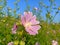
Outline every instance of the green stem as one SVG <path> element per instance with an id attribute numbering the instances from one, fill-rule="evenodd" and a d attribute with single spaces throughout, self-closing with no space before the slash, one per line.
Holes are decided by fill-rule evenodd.
<path id="1" fill-rule="evenodd" d="M 55 15 L 51 21 L 50 22 L 50 23 L 53 22 L 54 18 L 55 20 L 56 15 L 55 13 Z"/>

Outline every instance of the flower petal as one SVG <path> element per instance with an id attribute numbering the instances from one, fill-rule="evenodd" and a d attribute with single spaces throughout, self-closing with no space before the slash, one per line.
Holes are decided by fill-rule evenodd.
<path id="1" fill-rule="evenodd" d="M 34 31 L 39 30 L 41 27 L 38 25 L 34 25 L 36 26 L 31 26 L 31 29 Z"/>
<path id="2" fill-rule="evenodd" d="M 13 45 L 13 42 L 10 42 L 6 45 Z"/>
<path id="3" fill-rule="evenodd" d="M 16 34 L 16 29 L 14 32 L 12 29 L 12 34 Z"/>
<path id="4" fill-rule="evenodd" d="M 39 24 L 40 22 L 36 20 L 36 16 L 34 15 L 31 19 L 30 21 L 32 24 L 33 25 Z"/>
<path id="5" fill-rule="evenodd" d="M 40 23 L 41 22 L 34 20 L 36 19 L 33 19 L 30 21 L 32 25 L 35 25 Z"/>
<path id="6" fill-rule="evenodd" d="M 32 18 L 32 13 L 30 12 L 24 12 L 24 15 L 26 19 L 26 23 L 27 22 Z"/>
<path id="7" fill-rule="evenodd" d="M 29 33 L 31 35 L 36 35 L 36 33 L 30 30 Z"/>
<path id="8" fill-rule="evenodd" d="M 12 33 L 15 34 L 16 34 L 17 26 L 15 23 L 12 29 Z"/>
<path id="9" fill-rule="evenodd" d="M 32 26 L 30 27 L 31 31 L 32 31 L 37 34 L 38 34 L 38 31 L 41 27 L 38 25 L 34 26 Z"/>
<path id="10" fill-rule="evenodd" d="M 36 20 L 36 15 L 34 15 L 31 19 L 32 21 L 32 19 Z"/>
<path id="11" fill-rule="evenodd" d="M 21 20 L 23 25 L 25 24 L 26 20 L 24 16 L 21 16 Z"/>
<path id="12" fill-rule="evenodd" d="M 25 29 L 27 30 L 26 31 L 31 35 L 36 35 L 36 33 L 31 30 L 30 27 Z"/>

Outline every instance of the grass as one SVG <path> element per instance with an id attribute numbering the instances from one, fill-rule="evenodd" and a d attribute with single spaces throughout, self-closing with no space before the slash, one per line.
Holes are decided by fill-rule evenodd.
<path id="1" fill-rule="evenodd" d="M 38 34 L 34 36 L 29 35 L 27 32 L 25 32 L 23 27 L 21 26 L 19 21 L 21 21 L 17 18 L 11 17 L 4 17 L 0 19 L 0 45 L 6 45 L 10 42 L 13 41 L 15 45 L 19 45 L 17 44 L 20 43 L 21 40 L 23 44 L 24 41 L 25 45 L 35 45 L 36 42 L 38 42 L 42 45 L 52 45 L 52 40 L 54 40 L 58 41 L 58 44 L 60 44 L 60 24 L 58 23 L 49 23 L 49 24 L 44 21 L 41 21 L 40 25 L 41 27 L 41 29 L 40 29 Z M 17 31 L 17 34 L 12 34 L 11 32 L 12 26 L 13 28 L 14 23 L 19 23 Z"/>

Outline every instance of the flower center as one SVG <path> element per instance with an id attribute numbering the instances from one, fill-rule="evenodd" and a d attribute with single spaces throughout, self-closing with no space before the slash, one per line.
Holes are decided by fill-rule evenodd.
<path id="1" fill-rule="evenodd" d="M 32 23 L 28 22 L 27 23 L 26 22 L 24 26 L 27 27 L 31 26 L 31 24 Z"/>

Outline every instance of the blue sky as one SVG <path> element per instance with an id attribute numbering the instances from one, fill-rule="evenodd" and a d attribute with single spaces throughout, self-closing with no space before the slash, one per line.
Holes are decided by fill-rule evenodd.
<path id="1" fill-rule="evenodd" d="M 28 0 L 28 5 L 30 5 L 30 9 L 34 8 L 35 7 L 39 8 L 38 2 L 39 3 L 41 1 L 46 5 L 49 6 L 50 4 L 49 0 L 32 0 Z M 20 8 L 21 9 L 17 12 L 22 13 L 23 13 L 26 8 L 27 5 L 26 4 L 25 0 L 20 0 L 19 4 L 18 4 Z M 16 8 L 14 6 L 14 2 L 17 0 L 8 0 L 7 6 L 12 8 L 12 9 Z M 54 21 L 56 22 L 60 22 L 60 14 L 59 14 L 55 17 Z M 56 7 L 57 9 L 60 5 L 60 0 L 55 0 Z M 42 8 L 43 12 L 42 13 L 43 18 L 45 19 L 45 16 L 46 12 L 45 8 Z M 50 14 L 54 16 L 54 12 L 57 10 L 52 10 L 55 11 Z"/>

